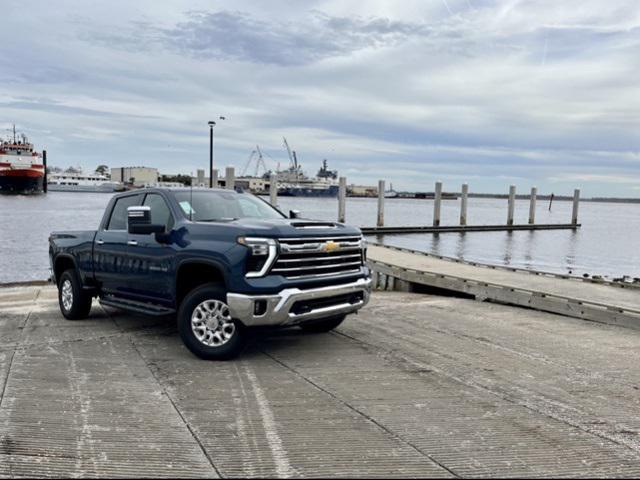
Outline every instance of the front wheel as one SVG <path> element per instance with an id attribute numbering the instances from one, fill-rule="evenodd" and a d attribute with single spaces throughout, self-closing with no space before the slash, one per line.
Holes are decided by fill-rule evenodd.
<path id="1" fill-rule="evenodd" d="M 87 292 L 83 290 L 79 276 L 75 269 L 68 269 L 62 273 L 59 280 L 58 287 L 58 295 L 60 310 L 64 317 L 70 320 L 84 319 L 89 316 L 92 300 L 92 296 Z"/>
<path id="2" fill-rule="evenodd" d="M 337 327 L 345 320 L 346 316 L 342 314 L 342 316 L 325 319 L 308 323 L 304 323 L 300 325 L 301 329 L 306 332 L 313 333 L 323 333 L 328 332 L 332 330 Z"/>
<path id="3" fill-rule="evenodd" d="M 201 358 L 211 360 L 224 360 L 233 358 L 241 352 L 246 342 L 246 328 L 239 322 L 231 318 L 229 308 L 226 302 L 226 291 L 217 284 L 207 284 L 195 289 L 186 296 L 179 309 L 177 321 L 180 335 L 184 343 L 191 352 Z"/>

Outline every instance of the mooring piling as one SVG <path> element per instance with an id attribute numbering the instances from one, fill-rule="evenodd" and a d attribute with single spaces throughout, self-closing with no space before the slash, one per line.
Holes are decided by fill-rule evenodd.
<path id="1" fill-rule="evenodd" d="M 346 194 L 346 177 L 340 177 L 339 180 L 338 206 L 338 222 L 345 223 L 346 214 L 345 216 Z"/>
<path id="2" fill-rule="evenodd" d="M 514 223 L 515 200 L 516 192 L 516 185 L 511 185 L 509 190 L 508 207 L 507 225 L 513 225 Z"/>
<path id="3" fill-rule="evenodd" d="M 578 224 L 578 213 L 580 194 L 580 189 L 575 189 L 574 192 L 573 201 L 572 218 L 571 222 L 573 226 Z"/>
<path id="4" fill-rule="evenodd" d="M 44 170 L 43 187 L 43 192 L 47 194 L 48 188 L 48 184 L 47 159 L 47 154 L 46 150 L 43 150 L 42 155 L 43 166 Z"/>
<path id="5" fill-rule="evenodd" d="M 235 188 L 235 171 L 234 167 L 230 166 L 232 167 L 226 167 L 225 178 L 225 188 L 230 190 L 234 190 Z"/>
<path id="6" fill-rule="evenodd" d="M 537 196 L 537 186 L 536 188 L 535 186 L 531 188 L 530 200 L 529 215 L 528 223 L 532 225 L 535 224 L 535 215 Z"/>
<path id="7" fill-rule="evenodd" d="M 442 197 L 442 182 L 438 181 L 435 184 L 434 199 L 434 203 L 433 226 L 440 226 L 441 203 Z"/>
<path id="8" fill-rule="evenodd" d="M 269 192 L 270 194 L 270 202 L 272 206 L 277 207 L 277 176 L 274 172 L 270 176 Z"/>
<path id="9" fill-rule="evenodd" d="M 467 225 L 467 216 L 468 194 L 468 183 L 462 184 L 461 193 L 460 216 L 460 225 Z"/>
<path id="10" fill-rule="evenodd" d="M 378 185 L 378 191 L 377 214 L 377 226 L 380 227 L 384 226 L 384 202 L 385 184 L 385 180 L 379 180 Z"/>

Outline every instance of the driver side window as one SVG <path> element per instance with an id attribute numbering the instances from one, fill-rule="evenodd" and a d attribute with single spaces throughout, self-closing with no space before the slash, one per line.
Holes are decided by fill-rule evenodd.
<path id="1" fill-rule="evenodd" d="M 151 210 L 151 220 L 153 224 L 160 224 L 165 225 L 165 231 L 168 232 L 174 227 L 174 219 L 163 197 L 158 194 L 147 194 L 143 203 L 143 206 L 149 206 Z"/>
<path id="2" fill-rule="evenodd" d="M 127 230 L 127 207 L 132 206 L 139 205 L 140 195 L 132 195 L 123 197 L 117 199 L 113 208 L 106 230 L 117 231 Z"/>

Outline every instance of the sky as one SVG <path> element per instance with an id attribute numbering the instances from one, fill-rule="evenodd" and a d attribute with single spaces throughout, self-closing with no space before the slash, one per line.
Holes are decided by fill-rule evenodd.
<path id="1" fill-rule="evenodd" d="M 323 158 L 350 183 L 372 185 L 382 178 L 401 191 L 432 191 L 435 180 L 443 181 L 445 190 L 454 191 L 465 181 L 472 192 L 506 192 L 512 183 L 523 194 L 535 185 L 540 193 L 571 194 L 577 186 L 585 196 L 640 197 L 640 2 L 636 0 L 410 0 L 326 1 L 108 0 L 0 0 L 0 134 L 7 134 L 12 122 L 48 155 L 50 166 L 81 166 L 88 171 L 103 163 L 112 167 L 141 165 L 158 167 L 162 173 L 195 173 L 198 168 L 209 169 L 209 120 L 215 120 L 215 163 L 218 168 L 233 165 L 240 174 L 257 144 L 263 150 L 268 168 L 286 167 L 289 161 L 282 142 L 285 136 L 308 174 L 315 174 Z"/>

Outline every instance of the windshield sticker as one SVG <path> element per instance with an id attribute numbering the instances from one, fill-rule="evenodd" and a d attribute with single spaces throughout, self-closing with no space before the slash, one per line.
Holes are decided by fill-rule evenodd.
<path id="1" fill-rule="evenodd" d="M 188 201 L 181 201 L 179 203 L 185 214 L 190 215 L 195 214 L 195 212 Z"/>

